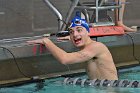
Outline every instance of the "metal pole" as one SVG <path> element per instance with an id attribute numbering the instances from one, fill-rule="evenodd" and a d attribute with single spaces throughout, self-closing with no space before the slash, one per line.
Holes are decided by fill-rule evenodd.
<path id="1" fill-rule="evenodd" d="M 99 9 L 98 8 L 99 6 L 98 1 L 100 0 L 96 0 L 96 22 L 98 22 L 98 15 Z"/>
<path id="2" fill-rule="evenodd" d="M 69 21 L 72 14 L 79 1 L 80 0 L 72 0 L 72 1 L 69 11 L 68 10 L 66 21 L 65 19 L 66 24 L 63 24 L 62 31 L 65 30 L 66 26 L 66 25 Z"/>
<path id="3" fill-rule="evenodd" d="M 56 8 L 57 7 L 55 7 L 51 4 L 49 0 L 44 0 L 47 5 L 53 12 L 57 17 L 58 19 L 58 30 L 60 30 L 62 26 L 63 22 L 62 23 L 63 18 L 61 14 Z"/>

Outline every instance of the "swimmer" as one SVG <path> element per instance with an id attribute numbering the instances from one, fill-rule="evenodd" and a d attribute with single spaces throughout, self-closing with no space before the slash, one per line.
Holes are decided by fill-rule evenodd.
<path id="1" fill-rule="evenodd" d="M 107 47 L 102 43 L 101 42 L 97 42 L 93 40 L 89 37 L 89 27 L 87 23 L 84 19 L 79 18 L 81 17 L 76 17 L 71 21 L 71 25 L 69 27 L 70 39 L 74 46 L 80 49 L 79 51 L 75 52 L 68 53 L 54 44 L 49 38 L 45 37 L 44 38 L 30 41 L 26 41 L 30 44 L 42 44 L 46 46 L 46 47 L 57 60 L 61 63 L 66 65 L 67 64 L 74 64 L 79 63 L 86 62 L 86 66 L 85 67 L 87 74 L 90 80 L 91 79 L 103 79 L 114 80 L 118 80 L 117 71 L 111 54 Z"/>

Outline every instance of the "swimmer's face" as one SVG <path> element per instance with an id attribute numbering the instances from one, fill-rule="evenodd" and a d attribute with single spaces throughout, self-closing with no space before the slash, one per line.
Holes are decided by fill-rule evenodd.
<path id="1" fill-rule="evenodd" d="M 87 29 L 81 26 L 76 26 L 69 29 L 69 31 L 71 40 L 76 47 L 84 47 L 89 37 L 88 35 L 88 31 L 86 30 Z"/>

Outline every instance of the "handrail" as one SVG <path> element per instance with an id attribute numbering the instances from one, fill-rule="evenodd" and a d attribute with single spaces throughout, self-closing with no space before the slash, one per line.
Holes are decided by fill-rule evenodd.
<path id="1" fill-rule="evenodd" d="M 56 17 L 57 15 L 58 21 L 58 30 L 60 30 L 62 26 L 63 22 L 62 23 L 63 18 L 61 13 L 57 10 L 57 8 L 53 6 L 51 2 L 48 0 L 44 0 L 47 5 L 52 11 L 54 14 L 55 12 Z"/>
<path id="2" fill-rule="evenodd" d="M 102 6 L 103 2 L 106 2 L 103 0 L 96 0 L 96 6 L 95 7 L 93 6 L 94 7 L 81 6 L 77 6 L 79 1 L 80 0 L 71 0 L 72 2 L 69 9 L 67 13 L 67 18 L 66 16 L 65 25 L 62 20 L 63 20 L 62 14 L 58 11 L 56 7 L 55 8 L 49 0 L 44 0 L 47 5 L 53 12 L 53 14 L 54 12 L 58 19 L 58 31 L 62 31 L 60 30 L 64 31 L 71 17 L 71 16 L 75 9 L 85 9 L 92 10 L 96 10 L 96 22 L 98 22 L 98 11 L 101 10 L 108 9 L 112 9 L 121 8 L 120 4 L 121 6 L 120 2 L 119 5 L 115 6 L 117 5 L 113 6 L 114 5 L 110 6 Z"/>
<path id="3" fill-rule="evenodd" d="M 69 11 L 68 9 L 67 17 L 65 21 L 67 23 L 68 23 L 71 16 L 73 12 L 79 1 L 80 0 L 72 0 L 72 1 Z M 64 30 L 66 26 L 66 24 L 63 24 L 62 30 Z"/>
<path id="4" fill-rule="evenodd" d="M 105 7 L 107 6 L 101 6 L 103 7 L 98 7 L 98 10 L 102 10 L 111 9 L 121 8 L 121 6 L 109 6 Z M 76 9 L 83 9 L 96 10 L 96 6 L 94 7 L 81 6 L 77 6 Z"/>

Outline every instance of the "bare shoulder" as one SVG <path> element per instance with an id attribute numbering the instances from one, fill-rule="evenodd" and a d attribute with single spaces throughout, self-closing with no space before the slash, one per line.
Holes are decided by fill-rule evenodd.
<path id="1" fill-rule="evenodd" d="M 106 47 L 103 43 L 94 41 L 88 45 L 82 50 L 77 53 L 80 53 L 82 56 L 82 58 L 85 58 L 85 57 L 90 58 L 97 57 L 101 55 L 102 54 L 107 53 L 107 51 L 108 51 Z M 84 57 L 83 56 L 84 54 Z M 79 58 L 80 58 L 80 57 L 79 56 Z"/>
<path id="2" fill-rule="evenodd" d="M 92 47 L 97 48 L 107 48 L 106 45 L 100 42 L 93 42 L 92 45 Z"/>
<path id="3" fill-rule="evenodd" d="M 98 53 L 103 53 L 104 51 L 104 53 L 108 51 L 109 51 L 106 45 L 100 42 L 93 42 L 91 45 L 91 49 L 89 49 L 93 52 Z"/>

